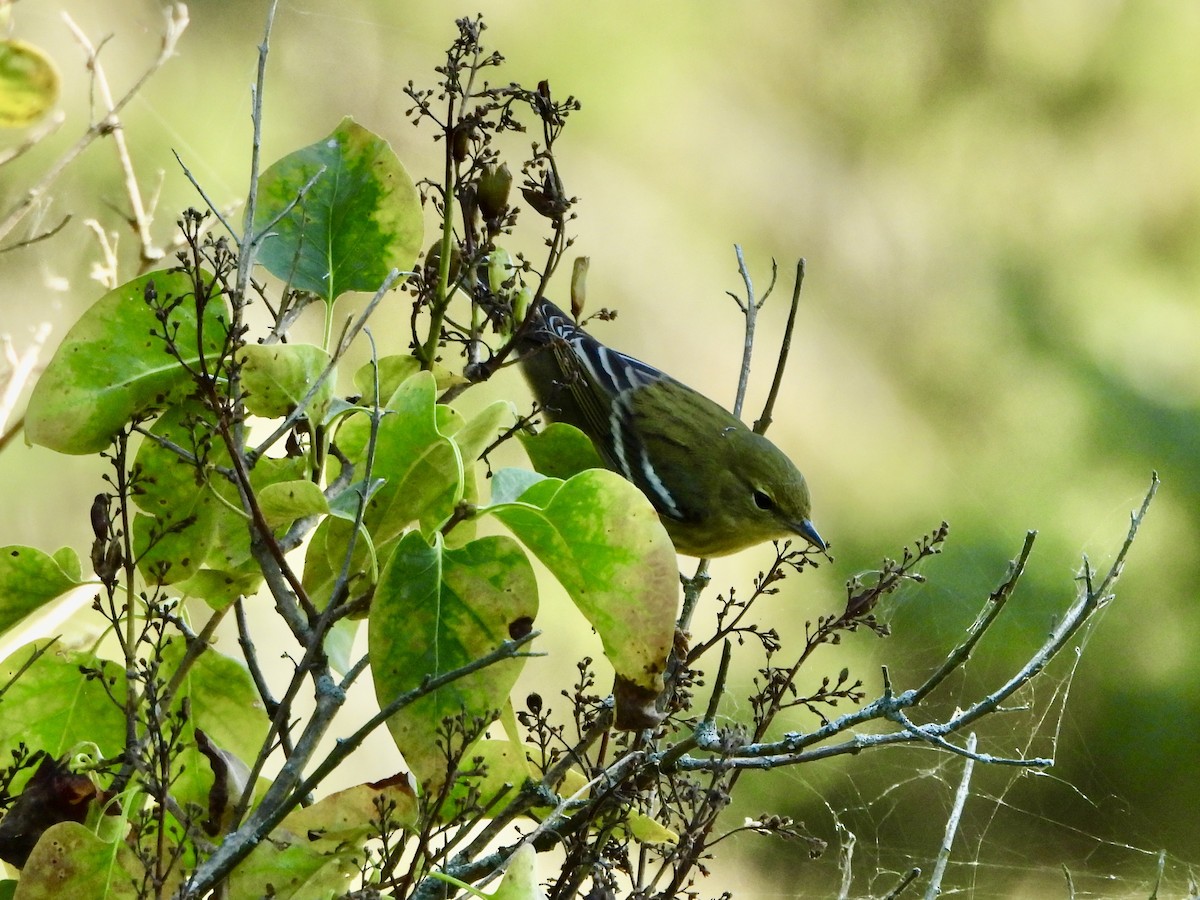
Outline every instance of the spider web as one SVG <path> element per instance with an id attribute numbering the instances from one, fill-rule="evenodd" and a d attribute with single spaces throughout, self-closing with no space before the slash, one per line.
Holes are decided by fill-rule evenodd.
<path id="1" fill-rule="evenodd" d="M 803 766 L 768 774 L 770 795 L 795 807 L 788 813 L 805 824 L 808 833 L 830 842 L 824 854 L 815 860 L 790 847 L 782 850 L 771 839 L 739 834 L 735 841 L 754 867 L 727 888 L 738 898 L 810 897 L 880 898 L 891 897 L 915 867 L 922 871 L 897 896 L 925 897 L 959 792 L 963 792 L 962 810 L 941 881 L 941 895 L 983 898 L 1139 898 L 1199 896 L 1200 867 L 1138 842 L 1136 835 L 1147 830 L 1147 819 L 1102 787 L 1085 791 L 1054 771 L 975 762 L 968 784 L 962 786 L 967 759 L 929 745 L 874 749 L 820 770 Z M 1010 758 L 1052 757 L 1058 766 L 1068 756 L 1091 763 L 1084 735 L 1074 730 L 1069 696 L 1089 641 L 1105 609 L 1078 632 L 1070 645 L 1039 675 L 1017 693 L 1004 708 L 976 722 L 977 753 Z M 984 653 L 965 664 L 954 684 L 946 683 L 938 693 L 952 699 L 925 711 L 921 722 L 944 717 L 994 687 L 997 670 Z M 945 649 L 945 634 L 926 635 L 926 643 Z M 740 808 L 729 811 L 729 823 L 737 819 Z M 963 747 L 966 735 L 958 735 L 953 742 Z"/>

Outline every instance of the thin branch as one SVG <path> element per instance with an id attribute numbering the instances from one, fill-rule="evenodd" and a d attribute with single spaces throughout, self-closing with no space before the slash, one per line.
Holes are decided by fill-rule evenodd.
<path id="1" fill-rule="evenodd" d="M 738 270 L 742 277 L 746 294 L 746 302 L 742 303 L 736 296 L 730 293 L 745 316 L 743 355 L 732 414 L 740 419 L 745 395 L 748 387 L 754 338 L 759 304 L 756 302 L 752 280 L 744 258 L 742 247 L 735 244 L 735 253 L 738 263 Z"/>
<path id="2" fill-rule="evenodd" d="M 119 124 L 117 117 L 126 105 L 139 93 L 146 83 L 174 54 L 178 42 L 188 24 L 187 8 L 182 4 L 174 4 L 166 12 L 166 23 L 158 56 L 123 96 L 111 105 L 109 115 L 99 122 L 94 122 L 74 144 L 46 170 L 42 176 L 10 210 L 0 220 L 0 240 L 4 239 L 34 206 L 69 165 L 96 139 L 111 133 Z"/>
<path id="3" fill-rule="evenodd" d="M 740 418 L 749 381 L 753 348 L 756 330 L 758 312 L 773 291 L 777 280 L 778 268 L 776 262 L 772 259 L 771 280 L 761 299 L 755 299 L 753 283 L 740 245 L 735 245 L 735 252 L 738 262 L 738 269 L 743 281 L 747 300 L 743 303 L 733 292 L 728 292 L 743 313 L 745 320 L 743 355 L 735 401 L 732 412 L 736 416 Z"/>
<path id="4" fill-rule="evenodd" d="M 613 720 L 613 707 L 609 704 L 577 744 L 564 753 L 558 761 L 543 773 L 541 780 L 535 784 L 528 783 L 511 803 L 473 838 L 472 842 L 451 861 L 447 871 L 459 877 L 475 879 L 499 865 L 508 857 L 497 852 L 488 857 L 479 857 L 501 834 L 509 825 L 535 805 L 542 805 L 547 795 L 551 796 L 567 773 L 573 767 L 585 768 L 587 750 L 598 740 L 606 736 Z"/>
<path id="5" fill-rule="evenodd" d="M 234 602 L 239 642 L 248 669 L 268 716 L 274 718 L 280 704 L 275 699 L 257 657 L 257 648 L 252 639 L 246 614 L 244 597 L 239 596 Z M 285 726 L 279 730 L 280 747 L 283 751 L 285 758 L 291 755 L 292 747 L 289 728 Z"/>
<path id="6" fill-rule="evenodd" d="M 684 595 L 681 614 L 677 623 L 677 628 L 686 635 L 689 631 L 696 607 L 703 592 L 710 582 L 710 577 L 708 573 L 709 559 L 700 559 L 696 571 L 690 578 L 682 578 Z"/>
<path id="7" fill-rule="evenodd" d="M 71 220 L 72 216 L 68 214 L 61 219 L 58 224 L 54 226 L 49 230 L 40 232 L 30 237 L 7 246 L 0 249 L 0 253 L 4 253 L 16 250 L 44 241 L 53 237 L 63 230 Z"/>
<path id="8" fill-rule="evenodd" d="M 354 554 L 364 522 L 371 491 L 371 482 L 374 475 L 379 430 L 383 417 L 380 396 L 379 370 L 377 348 L 371 331 L 367 328 L 366 335 L 370 345 L 373 389 L 368 440 L 361 482 L 363 486 L 358 492 L 354 523 L 347 540 L 341 568 L 331 590 L 327 602 L 329 606 L 340 605 L 348 591 Z M 375 551 L 373 546 L 368 546 L 373 558 Z M 375 297 L 380 297 L 387 283 Z M 398 270 L 392 269 L 393 275 Z"/>
<path id="9" fill-rule="evenodd" d="M 110 123 L 111 131 L 118 158 L 124 178 L 124 185 L 130 204 L 130 223 L 138 237 L 140 245 L 140 260 L 143 268 L 163 257 L 165 251 L 155 246 L 150 229 L 152 216 L 147 213 L 128 150 L 123 128 L 116 117 L 115 102 L 105 73 L 98 56 L 98 49 L 65 11 L 63 17 L 68 27 L 87 55 L 87 66 L 93 72 L 94 84 L 107 111 L 106 122 Z M 186 24 L 186 6 L 183 13 Z"/>
<path id="10" fill-rule="evenodd" d="M 377 728 L 392 715 L 435 690 L 503 660 L 527 655 L 520 648 L 541 634 L 536 630 L 518 639 L 505 641 L 487 654 L 461 667 L 423 681 L 419 686 L 396 697 L 347 738 L 341 739 L 307 777 L 303 777 L 303 771 L 331 723 L 333 714 L 344 699 L 344 694 L 330 681 L 319 686 L 317 697 L 317 708 L 297 743 L 294 755 L 284 765 L 251 815 L 234 831 L 227 835 L 214 853 L 200 864 L 180 892 L 180 896 L 189 900 L 203 896 L 254 849 L 283 819 L 300 800 L 309 793 Z"/>
<path id="11" fill-rule="evenodd" d="M 784 373 L 796 322 L 800 296 L 806 269 L 806 261 L 802 258 L 798 261 L 790 309 L 771 387 L 761 415 L 754 423 L 753 430 L 759 434 L 765 434 L 772 421 L 773 411 Z"/>
<path id="12" fill-rule="evenodd" d="M 239 265 L 236 282 L 238 298 L 244 298 L 248 289 L 257 251 L 257 245 L 262 235 L 254 235 L 254 219 L 257 206 L 258 184 L 260 175 L 261 157 L 262 103 L 265 82 L 266 65 L 269 52 L 269 41 L 279 0 L 273 0 L 268 7 L 263 39 L 259 46 L 256 80 L 252 93 L 252 150 L 249 183 L 243 229 L 239 245 Z"/>
<path id="13" fill-rule="evenodd" d="M 298 420 L 304 416 L 308 406 L 316 396 L 325 382 L 333 375 L 337 365 L 356 337 L 363 329 L 376 308 L 403 273 L 393 267 L 379 288 L 343 336 L 325 368 L 314 380 L 312 385 L 297 405 L 273 432 L 247 454 L 253 459 L 261 457 L 268 449 L 289 432 Z"/>
<path id="14" fill-rule="evenodd" d="M 542 632 L 535 630 L 519 638 L 507 640 L 488 653 L 460 667 L 437 676 L 426 677 L 419 686 L 399 695 L 382 707 L 351 735 L 340 739 L 329 753 L 297 787 L 293 793 L 295 797 L 309 793 L 372 733 L 396 713 L 438 689 L 503 660 L 521 657 L 535 657 L 545 655 L 539 652 L 520 651 L 522 647 L 539 637 Z"/>
<path id="15" fill-rule="evenodd" d="M 0 686 L 0 698 L 23 676 L 25 672 L 53 647 L 59 642 L 59 635 L 47 639 L 45 643 L 41 645 L 33 643 L 33 650 L 28 659 L 21 663 L 6 682 Z"/>
<path id="16" fill-rule="evenodd" d="M 220 210 L 208 195 L 176 150 L 172 149 L 172 153 L 187 179 L 198 192 L 208 208 L 235 241 L 239 240 L 238 234 L 233 228 Z"/>
<path id="17" fill-rule="evenodd" d="M 960 729 L 998 707 L 1010 696 L 1040 673 L 1092 616 L 1112 599 L 1110 590 L 1123 569 L 1124 563 L 1160 483 L 1156 472 L 1139 509 L 1131 514 L 1130 528 L 1117 556 L 1099 585 L 1092 586 L 1090 580 L 1078 600 L 1066 613 L 1039 650 L 1011 679 L 995 691 L 965 711 L 961 712 L 943 726 L 948 730 Z"/>
<path id="18" fill-rule="evenodd" d="M 1010 564 L 1009 574 L 1003 583 L 990 595 L 982 611 L 968 630 L 964 640 L 950 652 L 938 668 L 913 694 L 916 701 L 920 702 L 949 676 L 956 669 L 965 664 L 976 645 L 1005 607 L 1025 569 L 1037 535 L 1037 531 L 1028 531 L 1019 555 Z"/>
<path id="19" fill-rule="evenodd" d="M 60 128 L 67 118 L 64 111 L 59 109 L 39 123 L 19 144 L 0 152 L 0 167 L 23 155 Z"/>
<path id="20" fill-rule="evenodd" d="M 885 688 L 882 697 L 807 734 L 789 733 L 780 741 L 746 744 L 730 755 L 702 758 L 683 756 L 673 761 L 674 767 L 684 771 L 713 771 L 774 768 L 858 752 L 876 747 L 920 741 L 976 761 L 996 765 L 1042 768 L 1054 764 L 1051 757 L 999 757 L 959 747 L 944 739 L 986 715 L 999 711 L 1003 702 L 1042 671 L 1090 617 L 1112 598 L 1108 592 L 1119 573 L 1160 483 L 1156 473 L 1139 510 L 1133 513 L 1127 537 L 1103 580 L 1095 587 L 1088 579 L 1086 589 L 1030 660 L 1003 685 L 942 723 L 916 725 L 902 712 L 920 702 L 936 685 L 965 662 L 978 637 L 974 632 L 951 653 L 953 664 L 945 664 L 918 689 L 894 694 L 885 670 Z M 992 596 L 977 623 L 990 624 L 1012 590 L 1033 542 L 1031 533 L 1008 578 Z M 867 722 L 883 718 L 902 724 L 901 731 L 867 735 L 854 734 L 837 744 L 811 748 Z"/>
<path id="21" fill-rule="evenodd" d="M 560 799 L 553 811 L 542 818 L 538 826 L 512 845 L 504 846 L 485 857 L 472 860 L 470 850 L 459 855 L 466 861 L 446 867 L 445 874 L 469 882 L 485 880 L 501 870 L 506 861 L 523 846 L 559 835 L 560 830 L 571 825 L 575 816 L 589 804 L 586 799 L 595 788 L 602 785 L 609 786 L 626 782 L 640 770 L 645 756 L 642 752 L 632 751 L 619 758 L 568 797 Z M 426 877 L 411 896 L 416 900 L 434 897 L 437 883 L 436 877 Z"/>
<path id="22" fill-rule="evenodd" d="M 901 879 L 894 888 L 881 898 L 881 900 L 894 900 L 900 896 L 921 874 L 922 870 L 918 867 L 914 867 L 907 872 Z"/>
<path id="23" fill-rule="evenodd" d="M 941 884 L 950 856 L 954 839 L 969 792 L 971 778 L 975 761 L 974 754 L 977 743 L 976 733 L 971 733 L 968 738 L 967 747 L 968 754 L 952 809 L 946 823 L 945 831 L 937 856 L 934 868 L 925 895 L 926 900 L 935 900 L 941 892 Z"/>

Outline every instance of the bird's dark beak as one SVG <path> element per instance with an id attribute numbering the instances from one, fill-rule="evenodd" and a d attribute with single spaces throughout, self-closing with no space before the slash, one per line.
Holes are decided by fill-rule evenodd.
<path id="1" fill-rule="evenodd" d="M 806 539 L 822 553 L 827 552 L 827 545 L 815 528 L 811 521 L 806 519 L 792 526 L 795 531 Z"/>

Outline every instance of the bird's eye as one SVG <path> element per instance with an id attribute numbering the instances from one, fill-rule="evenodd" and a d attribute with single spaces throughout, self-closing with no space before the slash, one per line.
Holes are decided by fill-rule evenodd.
<path id="1" fill-rule="evenodd" d="M 757 507 L 765 511 L 769 511 L 775 509 L 775 504 L 772 498 L 766 492 L 756 489 L 753 493 L 753 499 Z"/>

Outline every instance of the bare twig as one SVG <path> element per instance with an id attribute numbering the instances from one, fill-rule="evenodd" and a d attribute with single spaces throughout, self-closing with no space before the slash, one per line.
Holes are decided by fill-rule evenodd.
<path id="1" fill-rule="evenodd" d="M 910 720 L 904 711 L 914 707 L 966 661 L 979 636 L 977 630 L 989 626 L 1015 586 L 1032 545 L 1032 534 L 1028 536 L 1020 556 L 1014 561 L 1007 578 L 991 596 L 967 639 L 952 651 L 944 664 L 917 689 L 894 694 L 885 668 L 884 672 L 885 690 L 878 699 L 811 732 L 786 734 L 781 740 L 746 744 L 731 754 L 711 757 L 681 756 L 673 764 L 683 771 L 714 771 L 771 768 L 802 763 L 888 745 L 921 742 L 983 763 L 1034 768 L 1049 767 L 1055 760 L 1045 757 L 1000 757 L 957 746 L 945 739 L 981 718 L 999 710 L 1008 698 L 1043 671 L 1087 621 L 1112 598 L 1110 592 L 1160 484 L 1156 472 L 1140 508 L 1131 515 L 1130 528 L 1116 558 L 1099 584 L 1093 584 L 1089 574 L 1079 599 L 1068 609 L 1041 647 L 1000 687 L 940 723 L 917 725 Z M 861 724 L 882 718 L 901 724 L 901 730 L 875 734 L 853 734 L 838 744 L 826 745 L 827 740 L 850 732 Z"/>
<path id="2" fill-rule="evenodd" d="M 172 150 L 174 157 L 188 180 L 197 191 L 215 217 L 235 241 L 239 239 L 239 235 L 229 222 L 222 211 L 215 204 L 191 171 L 177 151 Z"/>
<path id="3" fill-rule="evenodd" d="M 806 262 L 802 257 L 798 262 L 789 314 L 780 348 L 776 369 L 770 390 L 761 415 L 754 423 L 753 430 L 759 434 L 765 434 L 772 421 L 773 411 L 784 373 L 796 322 L 800 296 L 805 274 Z"/>
<path id="4" fill-rule="evenodd" d="M 119 263 L 117 255 L 117 234 L 110 236 L 96 219 L 86 219 L 84 225 L 95 235 L 101 256 L 101 262 L 92 263 L 91 278 L 101 284 L 104 288 L 111 290 L 117 287 L 119 283 Z"/>
<path id="5" fill-rule="evenodd" d="M 44 172 L 42 176 L 0 220 L 0 240 L 4 239 L 35 205 L 68 166 L 96 139 L 109 134 L 119 127 L 118 115 L 123 109 L 141 90 L 149 79 L 173 56 L 178 42 L 188 24 L 187 9 L 182 3 L 173 5 L 166 11 L 166 22 L 159 54 L 125 94 L 110 105 L 108 116 L 100 121 L 92 123 L 80 138 Z"/>
<path id="6" fill-rule="evenodd" d="M 72 217 L 68 214 L 63 217 L 57 224 L 48 230 L 39 232 L 33 236 L 14 243 L 0 249 L 0 253 L 4 253 L 17 250 L 49 239 L 53 237 L 63 230 L 70 221 Z"/>
<path id="7" fill-rule="evenodd" d="M 376 729 L 395 713 L 435 690 L 503 660 L 525 655 L 521 648 L 541 634 L 537 631 L 532 631 L 521 638 L 504 642 L 492 651 L 461 667 L 425 680 L 417 687 L 394 698 L 351 735 L 337 742 L 322 761 L 305 777 L 303 773 L 332 721 L 333 715 L 344 701 L 344 694 L 330 681 L 318 684 L 317 707 L 296 744 L 295 752 L 276 776 L 261 802 L 237 829 L 226 836 L 214 853 L 200 864 L 179 893 L 186 900 L 201 897 L 253 850 L 287 814 Z"/>
<path id="8" fill-rule="evenodd" d="M 63 15 L 65 23 L 87 55 L 87 66 L 93 74 L 94 84 L 107 111 L 104 121 L 111 132 L 124 179 L 124 185 L 130 204 L 130 223 L 138 237 L 140 246 L 140 262 L 143 269 L 164 256 L 164 251 L 155 245 L 150 229 L 152 217 L 143 201 L 121 123 L 116 115 L 116 105 L 104 69 L 99 60 L 98 49 L 65 11 Z M 186 27 L 187 18 L 186 7 L 182 7 L 183 24 L 179 28 Z"/>
<path id="9" fill-rule="evenodd" d="M 254 220 L 256 212 L 261 161 L 262 106 L 266 67 L 270 43 L 270 37 L 279 0 L 273 0 L 268 7 L 263 39 L 259 46 L 258 61 L 255 84 L 252 90 L 252 150 L 247 197 L 242 233 L 239 248 L 239 264 L 236 285 L 239 302 L 243 302 L 249 287 L 258 244 L 263 235 L 254 233 Z"/>
<path id="10" fill-rule="evenodd" d="M 677 624 L 678 629 L 686 634 L 690 628 L 693 616 L 701 595 L 711 579 L 708 574 L 709 560 L 701 559 L 693 576 L 683 579 L 684 596 L 681 614 Z"/>
<path id="11" fill-rule="evenodd" d="M 934 900 L 941 894 L 941 884 L 950 856 L 954 839 L 969 792 L 971 778 L 975 761 L 975 754 L 977 739 L 975 733 L 968 735 L 967 748 L 968 753 L 959 786 L 956 792 L 954 803 L 946 823 L 944 834 L 925 896 L 926 900 Z"/>
<path id="12" fill-rule="evenodd" d="M 41 122 L 17 145 L 0 152 L 0 167 L 23 155 L 60 128 L 67 117 L 61 109 L 56 111 Z"/>
<path id="13" fill-rule="evenodd" d="M 1029 531 L 1026 536 L 1022 549 L 1010 566 L 1008 577 L 989 597 L 983 609 L 969 629 L 965 638 L 945 658 L 941 664 L 913 694 L 918 703 L 944 681 L 950 673 L 966 662 L 974 648 L 1004 608 L 1024 572 L 1037 535 L 1037 531 Z"/>
<path id="14" fill-rule="evenodd" d="M 733 292 L 728 292 L 744 314 L 745 320 L 743 355 L 733 407 L 733 415 L 740 418 L 745 395 L 748 385 L 759 302 L 756 302 L 752 280 L 744 258 L 742 247 L 735 244 L 734 248 L 740 274 L 743 280 L 746 297 L 744 304 Z"/>
<path id="15" fill-rule="evenodd" d="M 268 716 L 274 717 L 280 705 L 274 697 L 258 659 L 256 646 L 251 636 L 243 597 L 239 597 L 234 601 L 239 643 L 248 669 Z M 289 727 L 285 726 L 279 730 L 280 747 L 283 751 L 285 758 L 291 755 L 292 747 Z"/>
<path id="16" fill-rule="evenodd" d="M 894 900 L 902 894 L 921 874 L 921 869 L 918 867 L 914 867 L 905 874 L 892 890 L 882 897 L 881 900 Z"/>

